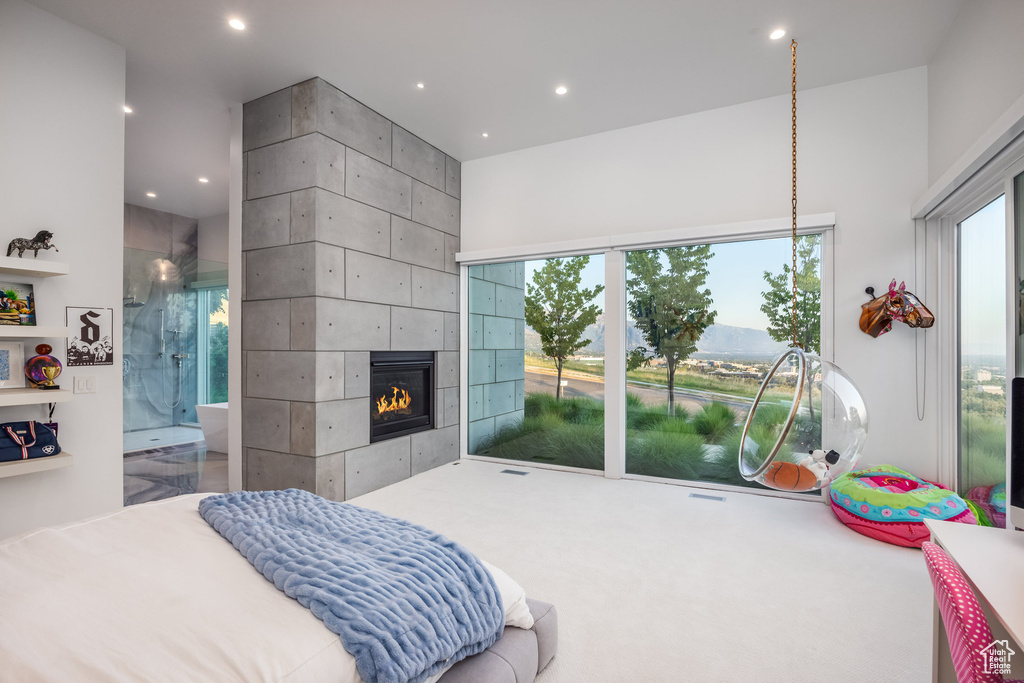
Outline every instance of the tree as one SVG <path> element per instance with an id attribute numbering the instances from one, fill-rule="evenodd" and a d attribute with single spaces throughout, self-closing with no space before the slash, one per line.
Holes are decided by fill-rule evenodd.
<path id="1" fill-rule="evenodd" d="M 626 287 L 629 298 L 627 308 L 635 323 L 636 328 L 642 332 L 647 346 L 634 349 L 627 358 L 627 369 L 632 370 L 642 366 L 649 366 L 653 358 L 665 358 L 668 372 L 668 415 L 674 415 L 674 376 L 679 365 L 696 350 L 696 343 L 706 329 L 713 324 L 717 312 L 710 309 L 713 303 L 710 290 L 703 289 L 708 273 L 707 264 L 711 257 L 711 248 L 707 244 L 653 250 L 626 252 L 628 272 Z"/>
<path id="2" fill-rule="evenodd" d="M 602 309 L 590 302 L 605 288 L 601 284 L 589 289 L 581 289 L 581 272 L 591 259 L 588 255 L 561 259 L 547 259 L 544 266 L 533 274 L 532 282 L 527 284 L 527 291 L 525 299 L 525 322 L 540 335 L 543 353 L 555 360 L 557 370 L 556 399 L 562 396 L 561 379 L 564 360 L 580 349 L 590 344 L 590 340 L 582 340 L 584 330 L 595 322 Z"/>
<path id="3" fill-rule="evenodd" d="M 820 262 L 820 235 L 806 235 L 798 238 L 797 251 L 797 340 L 807 352 L 816 354 L 820 352 L 820 321 L 821 283 L 819 274 Z M 763 276 L 770 288 L 762 294 L 764 302 L 759 309 L 769 318 L 768 334 L 777 342 L 791 342 L 793 338 L 792 309 L 792 282 L 791 267 L 787 264 L 777 276 L 765 270 Z"/>

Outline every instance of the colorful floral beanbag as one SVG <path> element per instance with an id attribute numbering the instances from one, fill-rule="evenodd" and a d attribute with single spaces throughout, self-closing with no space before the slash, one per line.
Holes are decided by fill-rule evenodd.
<path id="1" fill-rule="evenodd" d="M 830 494 L 832 510 L 842 522 L 859 533 L 885 542 L 908 547 L 918 547 L 931 536 L 923 520 L 930 519 L 976 524 L 975 517 L 963 499 L 953 492 L 939 485 L 919 478 L 895 466 L 877 466 L 841 475 L 832 483 Z"/>
<path id="2" fill-rule="evenodd" d="M 1006 489 L 1005 482 L 990 486 L 978 486 L 969 490 L 965 498 L 976 503 L 987 516 L 992 526 L 1005 527 L 1006 511 Z"/>

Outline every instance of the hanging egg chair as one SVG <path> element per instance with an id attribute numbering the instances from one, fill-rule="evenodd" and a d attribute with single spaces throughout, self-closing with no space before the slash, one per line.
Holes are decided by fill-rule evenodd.
<path id="1" fill-rule="evenodd" d="M 868 418 L 862 396 L 848 376 L 833 363 L 805 351 L 797 341 L 797 281 L 796 108 L 796 40 L 791 43 L 792 59 L 792 260 L 792 307 L 793 345 L 776 359 L 761 385 L 745 421 L 738 456 L 739 470 L 743 478 L 781 491 L 812 491 L 827 487 L 836 477 L 855 468 L 866 438 Z"/>

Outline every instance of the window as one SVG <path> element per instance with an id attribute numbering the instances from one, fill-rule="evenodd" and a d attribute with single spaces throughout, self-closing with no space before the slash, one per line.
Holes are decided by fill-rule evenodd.
<path id="1" fill-rule="evenodd" d="M 228 402 L 228 289 L 224 286 L 197 289 L 197 338 L 198 372 L 197 391 L 199 404 Z"/>
<path id="2" fill-rule="evenodd" d="M 736 463 L 744 419 L 771 364 L 792 343 L 791 239 L 779 231 L 765 237 L 701 243 L 668 242 L 649 248 L 468 265 L 468 329 L 467 455 L 605 472 L 608 476 L 651 477 L 768 489 L 742 480 Z M 821 354 L 824 233 L 816 232 L 799 236 L 797 260 L 798 340 L 812 353 Z"/>

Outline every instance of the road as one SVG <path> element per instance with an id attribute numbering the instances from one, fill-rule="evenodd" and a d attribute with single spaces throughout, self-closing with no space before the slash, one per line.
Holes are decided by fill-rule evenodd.
<path id="1" fill-rule="evenodd" d="M 700 410 L 704 404 L 716 401 L 723 403 L 740 411 L 744 414 L 749 410 L 752 400 L 737 398 L 726 398 L 721 395 L 698 390 L 675 388 L 676 403 L 691 413 Z M 599 380 L 586 379 L 577 375 L 567 377 L 563 376 L 563 381 L 569 382 L 563 389 L 563 395 L 567 397 L 587 397 L 598 400 L 604 401 L 604 382 Z M 554 396 L 556 376 L 527 370 L 525 374 L 525 393 L 546 393 Z M 629 392 L 638 396 L 647 405 L 657 405 L 667 402 L 667 389 L 663 388 L 648 387 L 630 382 L 626 386 Z"/>

